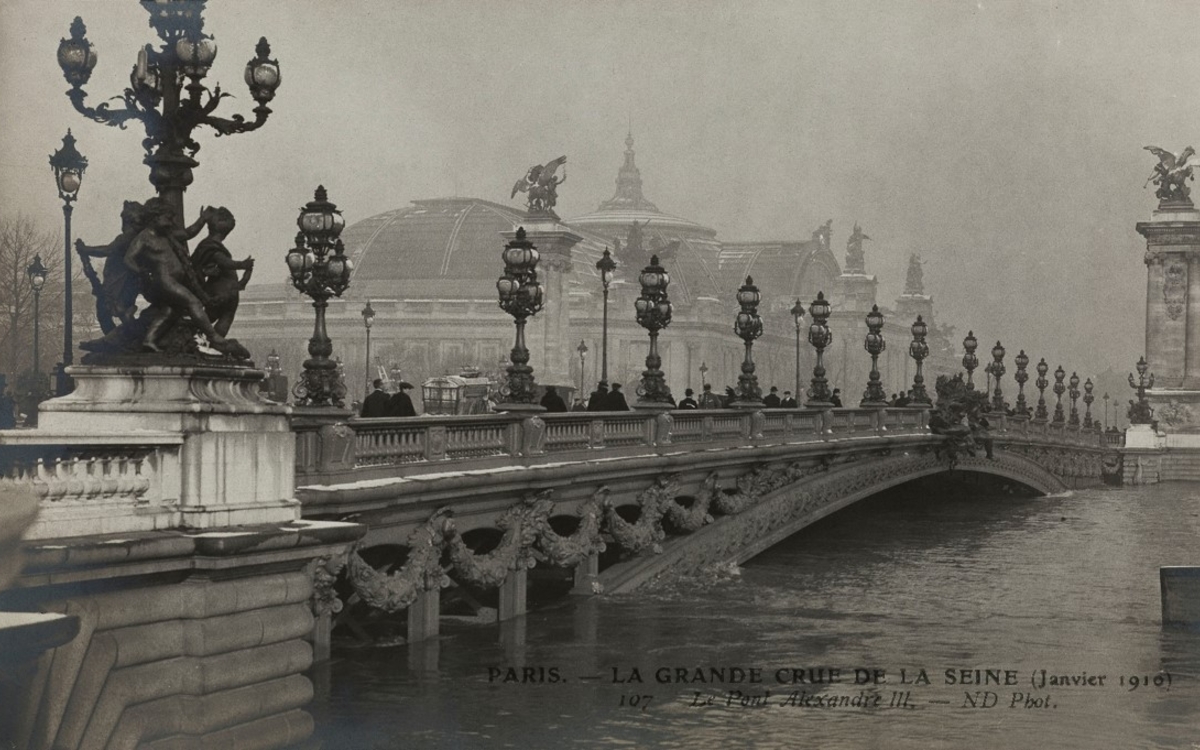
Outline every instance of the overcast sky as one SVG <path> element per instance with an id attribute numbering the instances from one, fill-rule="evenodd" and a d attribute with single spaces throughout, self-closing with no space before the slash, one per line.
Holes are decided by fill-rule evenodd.
<path id="1" fill-rule="evenodd" d="M 978 336 L 1090 374 L 1111 366 L 1129 370 L 1143 347 L 1145 268 L 1135 222 L 1148 219 L 1156 201 L 1143 183 L 1156 161 L 1141 147 L 1200 145 L 1200 57 L 1188 28 L 1196 16 L 1194 2 L 781 2 L 406 2 L 402 0 L 210 0 L 205 19 L 220 48 L 208 80 L 235 94 L 216 114 L 251 113 L 242 71 L 259 36 L 268 37 L 284 77 L 268 124 L 258 132 L 219 138 L 201 129 L 199 167 L 186 199 L 190 215 L 203 204 L 228 205 L 240 222 L 228 245 L 259 260 L 255 280 L 279 280 L 298 209 L 321 182 L 351 223 L 416 199 L 461 194 L 507 203 L 512 184 L 529 166 L 566 153 L 569 180 L 560 190 L 560 216 L 585 214 L 612 195 L 630 121 L 647 197 L 663 210 L 712 227 L 726 240 L 800 239 L 833 217 L 835 253 L 842 259 L 848 232 L 856 219 L 874 241 L 867 244 L 867 271 L 878 275 L 885 305 L 901 292 L 908 255 L 920 252 L 939 319 Z M 75 15 L 83 16 L 100 59 L 87 90 L 93 105 L 122 91 L 139 46 L 155 39 L 136 0 L 0 0 L 0 199 L 48 225 L 62 219 L 47 160 L 69 126 L 90 162 L 75 215 L 76 234 L 95 244 L 116 235 L 121 200 L 151 196 L 136 123 L 124 131 L 88 121 L 72 109 L 54 51 Z"/>

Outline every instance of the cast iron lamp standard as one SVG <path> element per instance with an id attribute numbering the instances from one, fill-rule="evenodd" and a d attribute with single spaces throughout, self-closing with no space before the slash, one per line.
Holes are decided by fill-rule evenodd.
<path id="1" fill-rule="evenodd" d="M 1103 395 L 1103 399 L 1105 407 L 1105 412 L 1103 428 L 1107 432 L 1109 425 L 1109 408 L 1110 396 L 1106 391 Z"/>
<path id="2" fill-rule="evenodd" d="M 910 356 L 916 361 L 916 369 L 910 397 L 910 404 L 924 406 L 933 404 L 925 388 L 922 367 L 923 360 L 928 356 L 929 348 L 925 340 L 928 330 L 927 326 L 924 322 L 922 316 L 918 315 L 910 330 L 913 336 L 909 349 Z"/>
<path id="3" fill-rule="evenodd" d="M 1029 359 L 1022 348 L 1015 359 L 1017 370 L 1014 374 L 1014 379 L 1018 385 L 1018 396 L 1016 401 L 1015 414 L 1026 419 L 1030 418 L 1030 413 L 1024 392 L 1024 386 L 1029 377 L 1027 370 Z"/>
<path id="4" fill-rule="evenodd" d="M 226 94 L 217 85 L 210 91 L 202 83 L 218 51 L 213 37 L 205 33 L 203 15 L 206 0 L 143 0 L 142 4 L 150 14 L 149 22 L 163 44 L 156 49 L 148 44 L 139 50 L 130 77 L 130 85 L 119 98 L 124 106 L 112 110 L 107 102 L 94 107 L 86 105 L 84 89 L 97 62 L 95 50 L 87 39 L 85 23 L 77 16 L 70 27 L 70 38 L 60 40 L 57 60 L 71 89 L 66 93 L 77 111 L 96 122 L 124 128 L 131 119 L 142 122 L 147 136 L 143 143 L 146 153 L 143 161 L 150 169 L 150 182 L 173 209 L 180 227 L 184 222 L 183 194 L 193 178 L 192 170 L 199 163 L 193 158 L 200 146 L 191 136 L 195 129 L 204 124 L 223 136 L 255 130 L 263 125 L 272 111 L 266 104 L 271 101 L 280 82 L 279 62 L 270 58 L 270 46 L 262 37 L 255 48 L 256 55 L 245 65 L 244 78 L 256 105 L 252 122 L 241 115 L 221 119 L 213 114 Z"/>
<path id="5" fill-rule="evenodd" d="M 635 303 L 636 321 L 649 332 L 649 350 L 646 360 L 646 367 L 637 391 L 639 397 L 634 407 L 645 409 L 668 409 L 673 407 L 671 392 L 665 380 L 657 345 L 659 331 L 667 327 L 671 323 L 672 307 L 667 291 L 670 280 L 669 275 L 660 264 L 658 255 L 652 255 L 649 265 L 645 267 L 639 276 L 642 291 Z"/>
<path id="6" fill-rule="evenodd" d="M 702 390 L 706 383 L 706 374 L 709 368 L 707 368 L 706 364 L 703 360 L 698 370 L 701 376 L 702 382 Z"/>
<path id="7" fill-rule="evenodd" d="M 1066 374 L 1061 365 L 1056 368 L 1054 375 L 1055 379 L 1053 390 L 1057 398 L 1053 419 L 1053 423 L 1058 424 L 1065 424 L 1064 412 L 1062 405 L 1062 396 L 1067 387 L 1063 384 Z"/>
<path id="8" fill-rule="evenodd" d="M 1044 396 L 1045 390 L 1049 384 L 1046 376 L 1049 370 L 1048 365 L 1042 357 L 1036 366 L 1037 378 L 1034 383 L 1039 392 L 1039 398 L 1034 417 L 1035 421 L 1045 423 L 1049 416 L 1046 403 Z"/>
<path id="9" fill-rule="evenodd" d="M 832 341 L 832 333 L 826 325 L 832 308 L 820 290 L 817 297 L 808 307 L 811 320 L 808 331 L 808 341 L 816 350 L 816 359 L 810 386 L 811 398 L 804 403 L 807 408 L 829 408 L 833 406 L 823 363 L 823 353 Z"/>
<path id="10" fill-rule="evenodd" d="M 576 350 L 578 354 L 580 366 L 579 387 L 579 398 L 581 399 L 586 395 L 585 386 L 585 363 L 586 355 L 589 350 L 585 343 L 582 339 Z"/>
<path id="11" fill-rule="evenodd" d="M 973 372 L 978 365 L 978 358 L 975 353 L 978 345 L 978 342 L 972 331 L 969 331 L 963 342 L 965 352 L 961 362 L 967 373 L 967 387 L 972 390 L 974 389 L 973 378 Z"/>
<path id="12" fill-rule="evenodd" d="M 800 398 L 801 390 L 800 362 L 801 360 L 801 328 L 805 310 L 803 305 L 799 298 L 797 298 L 795 304 L 790 311 L 793 316 L 795 325 L 795 392 L 797 400 Z"/>
<path id="13" fill-rule="evenodd" d="M 1094 385 L 1089 377 L 1084 384 L 1084 391 L 1083 400 L 1085 404 L 1085 414 L 1083 422 L 1084 429 L 1090 430 L 1098 424 L 1092 417 L 1090 410 L 1095 398 L 1093 393 Z"/>
<path id="14" fill-rule="evenodd" d="M 610 285 L 613 281 L 616 264 L 612 258 L 609 250 L 605 247 L 602 258 L 595 264 L 601 279 L 603 292 L 602 315 L 602 346 L 601 381 L 607 381 L 607 359 L 608 303 Z"/>
<path id="15" fill-rule="evenodd" d="M 26 270 L 29 283 L 34 296 L 34 326 L 33 349 L 33 369 L 35 373 L 40 373 L 40 293 L 45 283 L 48 271 L 41 261 L 39 253 Z M 39 391 L 45 386 L 39 381 Z"/>
<path id="16" fill-rule="evenodd" d="M 1151 373 L 1147 379 L 1148 364 L 1143 356 L 1139 360 L 1136 366 L 1139 379 L 1135 382 L 1132 374 L 1129 374 L 1128 380 L 1130 387 L 1135 389 L 1137 394 L 1137 401 L 1129 408 L 1129 424 L 1150 424 L 1153 412 L 1146 396 L 1146 390 L 1154 387 L 1154 377 Z"/>
<path id="17" fill-rule="evenodd" d="M 56 373 L 56 393 L 60 396 L 66 395 L 71 389 L 71 382 L 65 368 L 73 364 L 73 302 L 72 279 L 71 224 L 73 208 L 72 203 L 76 200 L 88 161 L 76 148 L 75 139 L 69 130 L 63 140 L 63 145 L 49 157 L 60 199 L 63 203 L 65 249 L 64 258 L 64 303 L 63 360 Z"/>
<path id="18" fill-rule="evenodd" d="M 332 344 L 326 329 L 326 311 L 330 297 L 340 296 L 348 286 L 353 266 L 351 260 L 345 256 L 343 243 L 338 237 L 345 223 L 340 211 L 329 201 L 322 185 L 315 192 L 315 199 L 302 208 L 298 221 L 299 229 L 295 247 L 285 256 L 293 285 L 312 300 L 316 315 L 314 333 L 308 344 L 309 359 L 303 363 L 303 372 L 293 391 L 298 405 L 343 407 L 346 388 L 344 381 L 339 375 L 337 363 L 330 359 Z"/>
<path id="19" fill-rule="evenodd" d="M 994 361 L 991 366 L 990 374 L 994 377 L 995 386 L 993 397 L 992 408 L 999 413 L 1005 412 L 1005 406 L 1000 381 L 1001 377 L 1006 371 L 1002 361 L 1006 351 L 998 340 L 996 344 L 991 351 Z"/>
<path id="20" fill-rule="evenodd" d="M 1077 373 L 1073 372 L 1070 377 L 1068 382 L 1069 384 L 1068 395 L 1071 401 L 1071 406 L 1068 420 L 1068 424 L 1078 430 L 1080 423 L 1079 414 L 1077 408 L 1078 400 L 1081 394 L 1079 390 L 1080 380 Z"/>
<path id="21" fill-rule="evenodd" d="M 886 348 L 886 343 L 882 334 L 884 318 L 877 305 L 873 305 L 871 312 L 866 315 L 866 324 L 868 328 L 864 343 L 864 347 L 871 356 L 872 364 L 867 387 L 859 406 L 865 407 L 887 407 L 886 394 L 882 386 L 878 369 L 878 357 Z"/>
<path id="22" fill-rule="evenodd" d="M 537 403 L 533 370 L 528 364 L 530 356 L 525 344 L 524 332 L 527 319 L 543 308 L 543 289 L 537 278 L 536 267 L 540 256 L 535 246 L 527 240 L 524 228 L 519 227 L 515 238 L 505 246 L 502 255 L 505 266 L 504 275 L 497 280 L 500 307 L 514 318 L 516 328 L 515 343 L 510 355 L 511 363 L 507 369 L 507 380 L 501 390 L 503 402 L 497 406 L 504 411 L 540 411 L 544 408 Z"/>
<path id="23" fill-rule="evenodd" d="M 366 304 L 361 312 L 363 318 L 366 335 L 365 378 L 365 384 L 364 397 L 372 392 L 371 384 L 373 379 L 371 375 L 371 330 L 375 316 L 375 312 L 371 306 L 370 300 L 367 300 Z"/>
<path id="24" fill-rule="evenodd" d="M 745 284 L 740 287 L 736 295 L 740 309 L 735 319 L 734 332 L 744 341 L 745 353 L 738 381 L 736 406 L 744 408 L 760 408 L 762 404 L 762 396 L 755 372 L 755 366 L 752 356 L 753 341 L 763 334 L 762 318 L 758 315 L 758 306 L 761 299 L 758 287 L 754 285 L 751 277 L 747 275 Z"/>

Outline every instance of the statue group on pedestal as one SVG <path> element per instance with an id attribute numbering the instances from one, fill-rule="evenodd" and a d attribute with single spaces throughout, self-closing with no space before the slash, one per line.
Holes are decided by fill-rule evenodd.
<path id="1" fill-rule="evenodd" d="M 108 245 L 90 246 L 77 240 L 76 247 L 95 296 L 97 319 L 105 336 L 79 345 L 90 353 L 84 361 L 96 362 L 108 355 L 147 353 L 173 355 L 204 353 L 195 337 L 201 333 L 215 353 L 235 359 L 249 359 L 249 351 L 227 336 L 237 310 L 240 292 L 250 280 L 254 259 L 235 260 L 223 243 L 236 224 L 233 214 L 225 207 L 204 207 L 196 222 L 179 230 L 172 205 L 157 196 L 144 202 L 126 201 L 122 211 L 122 232 Z M 187 243 L 207 227 L 208 233 L 189 256 Z M 97 274 L 90 260 L 104 258 L 101 273 Z M 137 297 L 143 297 L 149 306 L 138 314 Z"/>
<path id="2" fill-rule="evenodd" d="M 1147 180 L 1146 184 L 1154 183 L 1157 187 L 1156 194 L 1162 204 L 1173 204 L 1190 205 L 1190 188 L 1185 184 L 1189 180 L 1194 180 L 1193 167 L 1189 160 L 1196 153 L 1194 147 L 1187 146 L 1178 156 L 1161 148 L 1153 146 L 1143 147 L 1159 159 L 1159 164 L 1155 165 L 1154 172 Z"/>
<path id="3" fill-rule="evenodd" d="M 528 193 L 527 207 L 530 213 L 552 213 L 557 201 L 557 186 L 566 181 L 565 167 L 566 157 L 561 156 L 543 165 L 533 165 L 524 176 L 515 183 L 510 198 L 521 192 Z M 556 179 L 555 174 L 559 166 L 563 166 L 563 176 Z"/>

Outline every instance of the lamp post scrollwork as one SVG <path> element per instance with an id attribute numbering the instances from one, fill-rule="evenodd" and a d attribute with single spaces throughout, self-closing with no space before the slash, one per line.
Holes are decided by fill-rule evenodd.
<path id="1" fill-rule="evenodd" d="M 1029 377 L 1027 370 L 1029 359 L 1022 348 L 1015 359 L 1017 369 L 1013 376 L 1018 385 L 1018 395 L 1016 400 L 1015 415 L 1026 418 L 1030 416 L 1024 391 L 1024 386 Z"/>
<path id="2" fill-rule="evenodd" d="M 1095 424 L 1090 411 L 1091 406 L 1095 399 L 1093 391 L 1095 386 L 1089 377 L 1084 383 L 1084 391 L 1083 400 L 1085 404 L 1085 414 L 1083 422 L 1084 429 L 1092 429 Z"/>
<path id="3" fill-rule="evenodd" d="M 218 52 L 214 38 L 204 32 L 205 0 L 143 0 L 142 4 L 150 14 L 149 22 L 162 42 L 157 49 L 148 44 L 139 50 L 130 77 L 130 86 L 118 97 L 124 106 L 114 109 L 106 102 L 93 107 L 86 104 L 85 86 L 98 59 L 93 46 L 86 38 L 86 26 L 78 16 L 70 26 L 70 37 L 61 40 L 56 58 L 71 89 L 66 93 L 75 109 L 85 117 L 103 124 L 124 128 L 129 121 L 141 121 L 146 133 L 144 162 L 150 169 L 150 180 L 161 196 L 173 207 L 177 221 L 183 222 L 183 193 L 193 180 L 192 169 L 199 164 L 193 157 L 200 148 L 192 133 L 202 124 L 223 135 L 253 131 L 262 126 L 272 112 L 268 105 L 281 81 L 279 62 L 270 57 L 270 47 L 265 38 L 259 39 L 254 56 L 245 66 L 244 77 L 256 105 L 252 121 L 240 114 L 225 119 L 214 114 L 222 100 L 230 95 L 215 86 L 211 91 L 202 83 Z"/>
<path id="4" fill-rule="evenodd" d="M 1152 372 L 1147 378 L 1148 364 L 1143 356 L 1139 360 L 1136 366 L 1139 379 L 1135 382 L 1133 375 L 1129 374 L 1128 380 L 1130 387 L 1136 389 L 1137 401 L 1131 403 L 1128 414 L 1130 424 L 1150 424 L 1153 417 L 1153 412 L 1146 395 L 1147 389 L 1153 388 L 1155 380 Z"/>
<path id="5" fill-rule="evenodd" d="M 318 186 L 313 199 L 302 208 L 297 222 L 300 230 L 296 236 L 295 247 L 289 251 L 286 260 L 293 285 L 312 300 L 316 316 L 313 335 L 308 344 L 309 358 L 303 364 L 303 373 L 292 390 L 298 405 L 343 407 L 346 390 L 344 379 L 339 376 L 337 362 L 331 359 L 333 348 L 326 327 L 326 311 L 330 297 L 339 297 L 348 286 L 353 268 L 352 260 L 345 256 L 344 246 L 339 236 L 346 222 L 335 204 L 328 201 L 324 186 Z"/>
<path id="6" fill-rule="evenodd" d="M 824 351 L 832 341 L 832 334 L 827 325 L 828 318 L 831 312 L 831 306 L 824 296 L 823 291 L 819 291 L 817 297 L 808 307 L 811 320 L 808 332 L 809 343 L 816 349 L 816 357 L 810 389 L 810 399 L 804 403 L 806 407 L 829 408 L 833 406 L 823 361 Z"/>
<path id="7" fill-rule="evenodd" d="M 1078 400 L 1081 394 L 1079 389 L 1080 379 L 1076 373 L 1072 372 L 1068 382 L 1068 393 L 1071 403 L 1070 411 L 1068 419 L 1068 425 L 1078 429 L 1080 425 L 1080 420 L 1077 408 Z"/>
<path id="8" fill-rule="evenodd" d="M 671 277 L 660 264 L 658 256 L 652 255 L 649 265 L 644 268 L 639 276 L 641 294 L 635 302 L 636 321 L 649 332 L 649 350 L 641 381 L 637 389 L 638 399 L 635 405 L 640 408 L 673 407 L 673 400 L 661 367 L 661 358 L 658 352 L 658 333 L 671 323 L 672 307 L 667 291 Z"/>
<path id="9" fill-rule="evenodd" d="M 1044 358 L 1041 358 L 1036 367 L 1037 377 L 1035 384 L 1039 392 L 1039 396 L 1034 418 L 1038 422 L 1045 423 L 1048 419 L 1049 415 L 1044 395 L 1049 383 L 1046 376 L 1049 371 L 1049 367 Z"/>
<path id="10" fill-rule="evenodd" d="M 1062 396 L 1066 389 L 1063 381 L 1067 375 L 1060 364 L 1054 372 L 1055 382 L 1053 386 L 1053 390 L 1057 399 L 1053 419 L 1053 424 L 1065 424 L 1064 412 L 1062 404 Z"/>
<path id="11" fill-rule="evenodd" d="M 878 368 L 878 358 L 881 353 L 886 350 L 886 343 L 882 333 L 884 318 L 877 305 L 873 305 L 872 310 L 866 316 L 866 323 L 868 330 L 864 342 L 864 348 L 871 356 L 871 370 L 869 374 L 869 381 L 860 405 L 864 407 L 887 407 L 887 397 L 882 385 Z"/>
<path id="12" fill-rule="evenodd" d="M 978 358 L 975 353 L 978 346 L 978 342 L 972 331 L 969 331 L 963 342 L 965 352 L 962 359 L 962 363 L 967 373 L 967 388 L 974 390 L 973 373 L 978 365 Z"/>
<path id="13" fill-rule="evenodd" d="M 734 332 L 744 341 L 745 353 L 738 381 L 737 394 L 737 404 L 745 406 L 757 406 L 762 404 L 762 395 L 755 372 L 752 352 L 753 342 L 763 334 L 762 318 L 758 315 L 758 307 L 761 297 L 758 287 L 754 285 L 752 278 L 747 275 L 745 284 L 740 287 L 736 296 L 740 309 L 735 319 Z"/>
<path id="14" fill-rule="evenodd" d="M 916 367 L 913 384 L 910 393 L 910 404 L 920 406 L 933 404 L 925 388 L 922 367 L 923 360 L 929 355 L 929 349 L 925 339 L 928 332 L 928 328 L 920 314 L 910 328 L 913 337 L 909 347 L 910 356 L 916 361 Z"/>
<path id="15" fill-rule="evenodd" d="M 524 333 L 527 319 L 542 310 L 544 289 L 538 281 L 536 267 L 541 255 L 527 237 L 523 227 L 519 227 L 515 238 L 507 244 L 501 253 L 505 267 L 504 274 L 496 281 L 500 307 L 514 318 L 516 330 L 514 346 L 511 350 L 506 382 L 501 389 L 502 409 L 534 411 L 542 408 L 537 404 L 536 387 Z"/>
<path id="16" fill-rule="evenodd" d="M 1002 414 L 1005 410 L 1005 405 L 1000 380 L 1006 369 L 1003 364 L 1003 360 L 1006 350 L 998 340 L 991 352 L 994 361 L 991 365 L 990 373 L 994 378 L 994 382 L 995 386 L 993 395 L 992 408 L 997 412 Z"/>

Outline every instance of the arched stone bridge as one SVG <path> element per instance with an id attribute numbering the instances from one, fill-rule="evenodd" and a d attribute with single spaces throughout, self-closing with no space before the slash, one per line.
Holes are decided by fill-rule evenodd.
<path id="1" fill-rule="evenodd" d="M 524 612 L 527 574 L 532 569 L 574 569 L 576 593 L 626 592 L 663 573 L 686 574 L 718 563 L 743 562 L 830 513 L 901 483 L 953 470 L 992 475 L 1045 494 L 1101 483 L 1106 443 L 1100 432 L 1000 415 L 991 426 L 994 455 L 948 457 L 944 439 L 928 432 L 928 411 L 910 408 L 870 409 L 584 413 L 352 421 L 349 426 L 299 423 L 297 492 L 308 518 L 362 522 L 370 529 L 346 568 L 357 598 L 389 613 L 408 609 L 410 641 L 437 633 L 440 589 L 452 581 L 475 592 L 497 589 L 500 620 Z"/>

